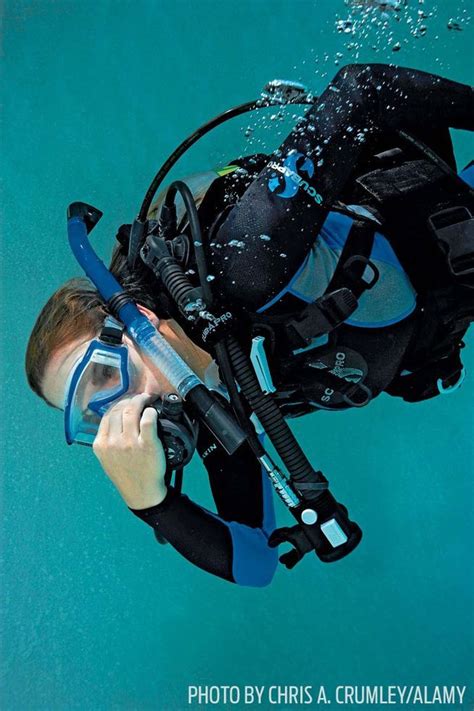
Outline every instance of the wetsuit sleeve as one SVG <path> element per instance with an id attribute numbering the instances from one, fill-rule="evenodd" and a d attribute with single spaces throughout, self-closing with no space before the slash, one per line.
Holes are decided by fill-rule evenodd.
<path id="1" fill-rule="evenodd" d="M 209 245 L 209 259 L 215 279 L 214 288 L 223 303 L 255 311 L 261 307 L 284 287 L 302 264 L 327 215 L 327 209 L 342 192 L 361 158 L 385 134 L 402 129 L 419 135 L 421 125 L 440 132 L 448 127 L 474 130 L 474 101 L 472 88 L 425 72 L 393 66 L 373 64 L 369 65 L 350 65 L 340 70 L 331 83 L 290 134 L 231 211 L 223 212 L 221 220 L 216 221 Z"/>
<path id="2" fill-rule="evenodd" d="M 143 510 L 132 510 L 135 514 L 159 532 L 182 555 L 193 564 L 208 572 L 240 585 L 261 587 L 271 583 L 278 561 L 277 551 L 268 546 L 268 537 L 275 527 L 275 522 L 271 486 L 248 446 L 244 443 L 233 456 L 228 456 L 206 429 L 202 426 L 198 442 L 198 451 L 207 470 L 218 514 L 214 513 L 196 504 L 186 496 L 178 493 L 170 485 L 166 497 L 159 505 Z"/>

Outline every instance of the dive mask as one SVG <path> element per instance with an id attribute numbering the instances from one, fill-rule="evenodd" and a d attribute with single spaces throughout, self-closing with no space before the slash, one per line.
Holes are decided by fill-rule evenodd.
<path id="1" fill-rule="evenodd" d="M 68 444 L 76 443 L 92 446 L 100 424 L 101 418 L 112 404 L 128 391 L 130 385 L 129 356 L 127 347 L 122 344 L 123 325 L 111 317 L 107 317 L 98 339 L 92 340 L 83 356 L 72 370 L 67 384 L 64 410 L 65 436 Z"/>

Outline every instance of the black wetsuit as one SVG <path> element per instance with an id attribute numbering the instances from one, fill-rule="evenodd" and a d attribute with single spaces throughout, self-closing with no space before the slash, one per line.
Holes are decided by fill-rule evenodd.
<path id="1" fill-rule="evenodd" d="M 260 587 L 271 583 L 278 561 L 277 551 L 268 546 L 268 537 L 275 528 L 275 519 L 271 484 L 247 444 L 241 446 L 233 456 L 228 456 L 204 425 L 200 426 L 197 448 L 208 474 L 210 486 L 217 510 L 217 515 L 191 501 L 186 495 L 177 493 L 171 485 L 163 502 L 152 508 L 133 512 L 155 529 L 180 553 L 192 563 L 210 573 L 241 585 Z"/>
<path id="2" fill-rule="evenodd" d="M 270 160 L 260 156 L 246 165 L 247 171 L 228 178 L 224 195 L 218 180 L 208 191 L 200 213 L 206 235 L 210 271 L 214 276 L 213 288 L 220 301 L 242 312 L 263 310 L 283 290 L 303 264 L 328 214 L 328 207 L 347 190 L 357 166 L 387 136 L 400 128 L 422 137 L 425 142 L 444 146 L 444 159 L 454 164 L 447 128 L 474 130 L 474 99 L 471 87 L 419 71 L 383 65 L 352 65 L 342 69 Z M 196 565 L 227 580 L 250 585 L 264 585 L 272 578 L 277 558 L 266 542 L 274 523 L 268 482 L 262 483 L 262 475 L 249 450 L 243 448 L 229 458 L 217 447 L 205 456 L 213 442 L 200 441 L 199 449 L 207 469 L 220 518 L 170 490 L 162 505 L 137 513 L 151 525 L 158 528 L 180 553 Z M 415 328 L 414 316 L 410 315 L 389 327 L 370 329 L 354 328 L 346 324 L 338 328 L 338 348 L 354 349 L 362 355 L 368 368 L 367 381 L 374 396 L 382 391 L 396 375 Z M 293 159 L 292 168 L 305 182 L 292 183 L 284 169 L 287 158 Z M 294 308 L 294 299 L 286 292 L 283 307 Z M 241 248 L 228 250 L 234 244 Z"/>

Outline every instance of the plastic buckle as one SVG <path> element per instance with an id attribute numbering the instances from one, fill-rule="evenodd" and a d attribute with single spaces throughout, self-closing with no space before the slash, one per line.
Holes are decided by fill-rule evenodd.
<path id="1" fill-rule="evenodd" d="M 252 342 L 250 358 L 261 389 L 264 394 L 269 394 L 276 391 L 272 378 L 265 350 L 265 336 L 258 335 L 252 339 Z"/>
<path id="2" fill-rule="evenodd" d="M 317 337 L 332 331 L 348 318 L 357 309 L 358 303 L 352 291 L 347 288 L 342 288 L 320 297 L 314 302 L 307 305 L 300 317 L 294 319 L 287 324 L 286 329 L 292 346 L 300 348 L 307 346 Z"/>
<path id="3" fill-rule="evenodd" d="M 439 378 L 437 380 L 437 387 L 440 394 L 443 395 L 451 394 L 460 388 L 465 378 L 466 373 L 464 367 L 462 367 L 458 380 L 454 384 L 450 386 L 445 387 L 443 383 L 443 379 Z"/>
<path id="4" fill-rule="evenodd" d="M 345 262 L 343 268 L 344 272 L 348 274 L 349 279 L 356 280 L 363 283 L 365 291 L 372 288 L 378 280 L 380 275 L 379 271 L 373 262 L 369 259 L 361 255 L 354 255 Z M 354 277 L 350 271 L 352 266 L 358 263 L 365 264 L 365 268 L 360 277 Z"/>
<path id="5" fill-rule="evenodd" d="M 468 208 L 459 206 L 437 212 L 430 217 L 428 221 L 431 228 L 439 240 L 441 249 L 445 253 L 451 273 L 456 277 L 462 277 L 474 274 L 474 219 Z"/>
<path id="6" fill-rule="evenodd" d="M 329 325 L 331 330 L 335 328 L 348 318 L 356 309 L 358 304 L 353 292 L 347 288 L 342 288 L 325 295 L 316 300 L 315 304 L 318 306 Z"/>

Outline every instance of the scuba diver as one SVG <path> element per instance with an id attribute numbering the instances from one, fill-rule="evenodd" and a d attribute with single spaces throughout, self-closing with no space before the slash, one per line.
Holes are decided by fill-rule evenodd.
<path id="1" fill-rule="evenodd" d="M 64 410 L 66 441 L 90 445 L 132 512 L 152 527 L 158 540 L 169 543 L 194 565 L 236 584 L 262 586 L 271 581 L 277 564 L 276 546 L 287 542 L 292 547 L 279 558 L 290 569 L 311 550 L 324 562 L 335 562 L 350 553 L 361 541 L 362 531 L 331 493 L 327 478 L 310 464 L 286 420 L 315 411 L 364 406 L 383 391 L 412 403 L 455 391 L 465 378 L 459 350 L 474 313 L 474 165 L 458 173 L 448 128 L 474 130 L 474 94 L 471 87 L 413 69 L 373 64 L 344 66 L 319 98 L 309 95 L 300 84 L 275 81 L 267 85 L 264 98 L 229 111 L 203 126 L 177 148 L 157 174 L 132 225 L 121 225 L 109 270 L 97 257 L 88 238 L 103 213 L 86 203 L 72 203 L 67 211 L 70 248 L 89 279 L 74 279 L 56 292 L 42 310 L 31 335 L 25 359 L 31 388 L 51 405 Z M 152 200 L 165 176 L 183 153 L 205 133 L 234 115 L 277 104 L 306 104 L 309 108 L 274 154 L 246 156 L 194 180 L 174 181 L 153 206 Z M 196 448 L 206 466 L 217 513 L 209 512 L 181 493 L 183 468 Z M 272 486 L 297 521 L 295 525 L 276 529 Z M 276 464 L 265 448 L 268 439 L 283 464 Z"/>

